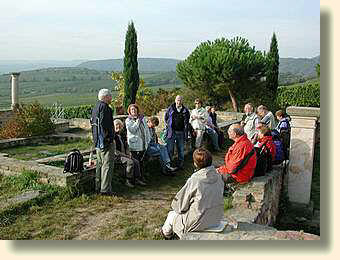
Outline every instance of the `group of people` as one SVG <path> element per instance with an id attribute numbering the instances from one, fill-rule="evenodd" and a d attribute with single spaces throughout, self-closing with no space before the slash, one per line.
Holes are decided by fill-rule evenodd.
<path id="1" fill-rule="evenodd" d="M 247 183 L 252 179 L 257 161 L 256 154 L 253 147 L 267 146 L 274 162 L 276 157 L 276 147 L 273 141 L 273 136 L 276 132 L 281 133 L 285 131 L 289 131 L 289 121 L 280 109 L 275 114 L 279 122 L 277 126 L 273 114 L 263 105 L 259 106 L 256 114 L 251 103 L 247 103 L 244 109 L 247 118 L 240 123 L 231 125 L 228 130 L 228 137 L 235 142 L 228 150 L 225 156 L 225 164 L 217 168 L 212 166 L 212 158 L 211 153 L 203 148 L 197 148 L 193 154 L 193 161 L 196 170 L 177 194 L 173 200 L 171 205 L 172 209 L 168 214 L 164 224 L 159 231 L 165 239 L 171 239 L 175 234 L 180 238 L 185 232 L 197 231 L 201 231 L 205 229 L 218 226 L 223 219 L 224 209 L 223 195 L 225 184 L 230 181 L 241 183 Z"/>
<path id="2" fill-rule="evenodd" d="M 256 165 L 256 153 L 252 153 L 254 146 L 267 146 L 271 153 L 274 162 L 276 157 L 276 147 L 273 141 L 273 134 L 289 131 L 289 122 L 282 111 L 277 111 L 275 115 L 279 121 L 277 125 L 273 114 L 263 105 L 259 106 L 255 114 L 253 105 L 249 103 L 245 105 L 244 109 L 246 116 L 242 122 L 231 125 L 228 130 L 228 137 L 235 142 L 227 151 L 224 164 L 216 168 L 212 165 L 212 153 L 202 147 L 202 138 L 205 132 L 210 136 L 215 150 L 220 150 L 218 141 L 219 130 L 217 126 L 215 110 L 211 107 L 203 108 L 201 100 L 195 99 L 195 108 L 190 112 L 183 104 L 182 96 L 177 96 L 174 103 L 170 105 L 166 111 L 164 119 L 166 127 L 165 136 L 165 144 L 160 144 L 155 130 L 160 120 L 156 117 L 145 118 L 137 104 L 131 104 L 128 108 L 128 116 L 124 123 L 118 119 L 113 120 L 112 111 L 109 105 L 113 99 L 109 90 L 101 89 L 98 94 L 98 102 L 92 111 L 91 119 L 93 138 L 97 154 L 96 177 L 96 190 L 105 196 L 113 193 L 111 185 L 114 163 L 119 163 L 124 165 L 126 169 L 126 185 L 132 188 L 136 185 L 146 185 L 143 170 L 143 164 L 146 156 L 158 156 L 162 167 L 162 173 L 166 175 L 172 175 L 184 165 L 184 146 L 190 134 L 195 138 L 195 149 L 193 156 L 195 171 L 176 195 L 171 204 L 172 208 L 159 232 L 166 238 L 171 238 L 175 232 L 180 237 L 186 232 L 203 230 L 212 226 L 216 226 L 223 219 L 224 205 L 223 197 L 224 185 L 230 179 L 239 183 L 249 182 L 253 176 Z M 177 146 L 178 157 L 176 167 L 173 161 L 174 145 Z"/>
<path id="3" fill-rule="evenodd" d="M 156 117 L 147 118 L 143 116 L 137 104 L 131 104 L 128 108 L 128 116 L 125 121 L 125 125 L 120 119 L 113 120 L 112 110 L 109 105 L 112 101 L 112 93 L 107 89 L 101 89 L 98 94 L 98 102 L 92 111 L 91 120 L 93 140 L 96 150 L 97 157 L 96 170 L 96 191 L 103 195 L 112 195 L 112 188 L 111 184 L 115 163 L 125 166 L 125 184 L 132 189 L 136 184 L 146 186 L 146 181 L 144 177 L 144 161 L 147 156 L 154 156 L 159 158 L 162 168 L 162 173 L 166 175 L 173 175 L 178 168 L 170 166 L 171 161 L 167 146 L 158 143 L 158 138 L 155 131 L 155 127 L 159 124 L 159 119 Z"/>
<path id="4" fill-rule="evenodd" d="M 213 145 L 216 150 L 220 150 L 218 143 L 218 129 L 216 121 L 216 114 L 213 108 L 206 109 L 202 108 L 202 103 L 198 98 L 195 102 L 196 108 L 190 113 L 188 109 L 183 105 L 181 96 L 177 96 L 174 103 L 167 109 L 164 120 L 166 124 L 165 143 L 160 145 L 155 129 L 159 124 L 159 119 L 155 116 L 148 118 L 143 115 L 140 108 L 137 104 L 131 104 L 127 110 L 128 116 L 124 123 L 119 119 L 113 120 L 112 110 L 109 105 L 112 101 L 112 93 L 107 89 L 101 89 L 98 94 L 98 102 L 92 111 L 91 120 L 93 139 L 96 149 L 97 156 L 96 173 L 96 190 L 103 195 L 112 194 L 111 182 L 115 163 L 125 166 L 125 184 L 129 187 L 133 188 L 136 184 L 141 185 L 146 185 L 146 181 L 144 177 L 144 162 L 146 157 L 159 157 L 163 175 L 174 175 L 177 170 L 183 168 L 184 160 L 184 145 L 187 140 L 189 135 L 196 137 L 196 148 L 202 147 L 202 139 L 205 131 L 211 136 Z M 173 161 L 174 146 L 177 145 L 178 159 L 176 165 Z"/>

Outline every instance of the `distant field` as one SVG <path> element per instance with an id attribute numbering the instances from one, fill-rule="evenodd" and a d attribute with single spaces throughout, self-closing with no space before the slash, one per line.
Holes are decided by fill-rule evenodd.
<path id="1" fill-rule="evenodd" d="M 29 71 L 25 71 L 20 74 L 19 81 L 19 97 L 20 103 L 29 103 L 36 100 L 40 103 L 49 106 L 57 102 L 67 106 L 73 106 L 85 104 L 92 104 L 96 102 L 98 90 L 104 88 L 113 89 L 114 83 L 110 77 L 110 73 L 101 71 L 91 70 L 84 68 L 52 68 Z M 160 88 L 170 89 L 174 87 L 180 87 L 180 82 L 176 77 L 175 72 L 154 72 L 140 74 L 140 78 L 144 79 L 146 86 L 152 87 L 155 91 Z M 0 109 L 5 109 L 10 107 L 11 103 L 11 95 L 10 74 L 4 74 L 0 76 Z"/>

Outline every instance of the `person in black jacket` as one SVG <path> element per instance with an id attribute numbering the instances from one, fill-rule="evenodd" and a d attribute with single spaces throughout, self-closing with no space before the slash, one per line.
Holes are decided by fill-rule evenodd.
<path id="1" fill-rule="evenodd" d="M 112 96 L 111 92 L 107 89 L 101 89 L 98 93 L 98 101 L 92 112 L 91 120 L 93 141 L 96 149 L 97 160 L 96 167 L 96 191 L 99 192 L 103 195 L 112 195 L 112 187 L 111 185 L 114 167 L 114 161 L 113 161 L 115 150 L 114 140 L 113 121 L 113 117 L 112 110 L 109 105 L 112 101 Z"/>

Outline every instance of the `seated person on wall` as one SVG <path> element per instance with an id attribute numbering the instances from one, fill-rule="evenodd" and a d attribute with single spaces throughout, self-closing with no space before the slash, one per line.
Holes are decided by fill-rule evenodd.
<path id="1" fill-rule="evenodd" d="M 254 112 L 254 108 L 252 104 L 251 103 L 247 103 L 244 108 L 245 115 L 246 115 L 245 119 L 241 122 L 241 125 L 244 129 L 244 131 L 250 141 L 252 141 L 253 145 L 256 141 L 254 139 L 256 136 L 256 127 L 259 121 L 259 120 L 258 116 Z"/>
<path id="2" fill-rule="evenodd" d="M 126 180 L 125 185 L 133 189 L 136 182 L 136 180 L 140 179 L 141 176 L 140 171 L 140 166 L 139 161 L 131 157 L 127 147 L 126 136 L 123 135 L 122 131 L 124 127 L 123 122 L 119 119 L 115 119 L 114 121 L 115 137 L 116 148 L 115 157 L 115 163 L 119 163 L 124 165 L 126 168 Z"/>
<path id="3" fill-rule="evenodd" d="M 215 111 L 215 107 L 213 106 L 208 106 L 206 109 L 208 113 L 210 118 L 211 118 L 212 122 L 213 126 L 214 124 L 215 129 L 219 129 L 217 123 L 217 115 Z"/>
<path id="4" fill-rule="evenodd" d="M 244 166 L 240 170 L 236 170 L 243 161 L 244 161 L 248 154 L 252 151 L 254 146 L 249 140 L 240 124 L 234 124 L 229 127 L 228 132 L 229 139 L 233 140 L 234 143 L 228 150 L 225 157 L 225 165 L 220 166 L 217 170 L 222 175 L 224 180 L 227 181 L 231 179 L 239 183 L 247 183 L 252 179 L 256 165 L 256 152 L 249 158 Z"/>
<path id="5" fill-rule="evenodd" d="M 282 110 L 278 110 L 275 114 L 278 121 L 279 121 L 277 126 L 274 131 L 276 130 L 277 131 L 279 135 L 283 145 L 284 155 L 285 159 L 288 159 L 289 157 L 290 136 L 290 128 L 291 130 L 289 119 L 284 113 Z"/>
<path id="6" fill-rule="evenodd" d="M 181 189 L 176 195 L 171 204 L 172 210 L 168 214 L 167 218 L 161 230 L 162 235 L 167 239 L 171 238 L 174 233 L 181 238 L 184 233 L 194 231 L 202 231 L 210 227 L 218 225 L 223 218 L 224 210 L 224 198 L 223 200 L 224 183 L 221 177 L 212 165 L 212 157 L 209 151 L 203 148 L 199 148 L 194 151 L 193 156 L 194 165 L 196 170 Z"/>
<path id="7" fill-rule="evenodd" d="M 276 125 L 275 118 L 272 112 L 268 110 L 269 109 L 265 106 L 264 105 L 260 105 L 257 109 L 258 114 L 260 117 L 261 118 L 260 121 L 261 122 L 265 123 L 266 125 L 270 130 L 275 129 Z"/>
<path id="8" fill-rule="evenodd" d="M 276 130 L 280 133 L 282 132 L 280 131 L 289 131 L 290 129 L 290 123 L 288 118 L 287 118 L 282 110 L 278 110 L 275 114 L 276 117 L 279 122 L 278 123 L 275 129 Z"/>
<path id="9" fill-rule="evenodd" d="M 140 165 L 141 178 L 136 180 L 136 184 L 145 185 L 145 182 L 143 169 L 144 169 L 143 165 L 144 157 L 146 153 L 147 148 L 150 141 L 150 134 L 147 123 L 145 117 L 141 114 L 139 106 L 136 104 L 130 104 L 128 108 L 128 117 L 125 121 L 127 132 L 127 140 L 129 149 L 133 158 L 139 161 Z"/>
<path id="10" fill-rule="evenodd" d="M 159 125 L 159 119 L 155 116 L 150 118 L 149 118 L 147 122 L 150 133 L 150 137 L 151 137 L 146 153 L 149 156 L 160 156 L 160 160 L 162 168 L 162 173 L 166 175 L 174 173 L 177 169 L 170 166 L 170 162 L 171 162 L 168 152 L 167 147 L 158 143 L 158 139 L 157 135 L 155 131 L 155 127 Z"/>
<path id="11" fill-rule="evenodd" d="M 211 107 L 207 105 L 206 110 L 208 113 L 208 117 L 206 125 L 206 129 L 205 131 L 208 135 L 212 141 L 213 147 L 215 151 L 220 151 L 219 142 L 219 132 L 218 127 L 217 129 L 213 123 L 211 116 L 210 117 Z"/>
<path id="12" fill-rule="evenodd" d="M 192 126 L 194 130 L 196 135 L 195 146 L 197 148 L 201 147 L 203 138 L 203 134 L 204 134 L 208 118 L 208 114 L 206 110 L 202 107 L 202 102 L 199 98 L 195 99 L 195 109 L 193 109 L 191 113 L 189 122 Z"/>
<path id="13" fill-rule="evenodd" d="M 259 147 L 260 149 L 264 144 L 268 148 L 272 157 L 272 161 L 275 161 L 276 149 L 271 133 L 271 132 L 268 127 L 264 126 L 260 126 L 258 132 L 257 142 L 255 145 L 255 147 Z"/>
<path id="14" fill-rule="evenodd" d="M 225 140 L 223 131 L 218 127 L 217 120 L 217 115 L 215 111 L 215 107 L 213 106 L 210 107 L 210 112 L 208 111 L 210 117 L 214 126 L 215 131 L 218 133 L 218 142 L 220 149 L 223 145 Z"/>

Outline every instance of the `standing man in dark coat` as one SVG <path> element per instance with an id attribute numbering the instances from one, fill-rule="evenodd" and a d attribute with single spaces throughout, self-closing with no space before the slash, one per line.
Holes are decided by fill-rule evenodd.
<path id="1" fill-rule="evenodd" d="M 189 110 L 184 106 L 182 102 L 183 100 L 182 96 L 177 95 L 175 99 L 175 103 L 169 106 L 165 114 L 165 120 L 167 128 L 166 141 L 167 146 L 170 158 L 172 159 L 174 151 L 174 145 L 176 141 L 176 143 L 178 154 L 178 167 L 183 169 L 184 159 L 184 144 L 188 137 L 189 124 L 190 114 Z"/>
<path id="2" fill-rule="evenodd" d="M 114 159 L 115 149 L 113 125 L 113 118 L 112 109 L 108 106 L 112 101 L 112 96 L 111 92 L 107 89 L 101 89 L 98 94 L 98 101 L 95 107 L 93 108 L 91 120 L 93 140 L 96 148 L 97 161 L 96 166 L 96 191 L 101 193 L 103 195 L 112 195 L 112 187 L 111 185 L 114 167 Z"/>

